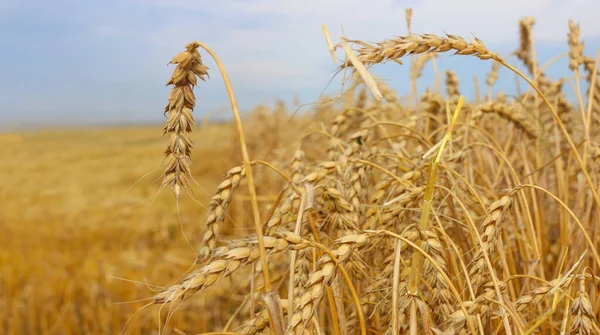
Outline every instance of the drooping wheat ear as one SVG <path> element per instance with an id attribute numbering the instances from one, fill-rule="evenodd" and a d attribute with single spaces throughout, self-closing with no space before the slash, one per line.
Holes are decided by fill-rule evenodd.
<path id="1" fill-rule="evenodd" d="M 459 79 L 457 75 L 453 71 L 447 70 L 446 73 L 446 89 L 448 97 L 451 101 L 457 101 L 460 94 L 459 83 Z"/>
<path id="2" fill-rule="evenodd" d="M 396 60 L 408 54 L 420 54 L 428 52 L 445 52 L 453 50 L 460 55 L 472 55 L 483 60 L 492 59 L 500 61 L 499 56 L 489 51 L 483 42 L 476 37 L 469 43 L 461 37 L 449 34 L 445 37 L 441 37 L 431 34 L 424 34 L 420 35 L 414 34 L 410 36 L 402 36 L 379 43 L 375 46 L 366 43 L 361 41 L 349 40 L 344 40 L 361 46 L 358 50 L 357 58 L 365 65 L 371 65 L 383 62 L 387 60 Z M 352 63 L 348 61 L 341 65 L 341 67 L 351 67 Z"/>
<path id="3" fill-rule="evenodd" d="M 541 302 L 547 297 L 551 296 L 557 289 L 564 290 L 568 290 L 572 283 L 575 277 L 572 275 L 561 277 L 553 280 L 548 283 L 538 287 L 520 296 L 515 303 L 515 307 L 518 313 L 523 313 L 528 307 L 532 306 L 537 305 Z"/>
<path id="4" fill-rule="evenodd" d="M 232 273 L 249 264 L 256 262 L 261 257 L 257 239 L 247 240 L 245 245 L 232 249 L 225 248 L 222 253 L 214 255 L 214 259 L 208 264 L 193 272 L 182 280 L 179 284 L 170 286 L 154 297 L 153 302 L 157 304 L 170 303 L 179 300 L 186 300 L 199 291 L 204 289 L 231 275 Z M 278 237 L 264 236 L 264 247 L 267 254 L 272 254 L 281 252 L 291 248 L 295 250 L 301 250 L 306 248 L 312 243 L 290 232 L 283 231 Z"/>
<path id="5" fill-rule="evenodd" d="M 525 114 L 506 104 L 499 102 L 493 101 L 489 101 L 479 107 L 478 111 L 482 113 L 492 113 L 496 114 L 501 117 L 512 122 L 520 129 L 529 137 L 533 139 L 536 139 L 541 136 L 541 130 L 537 127 L 534 126 L 534 121 L 528 118 L 527 118 Z M 477 110 L 474 114 L 474 118 L 478 115 Z"/>
<path id="6" fill-rule="evenodd" d="M 504 220 L 506 212 L 512 205 L 512 196 L 506 195 L 492 203 L 484 220 L 481 225 L 482 229 L 481 237 L 482 243 L 477 249 L 473 257 L 469 271 L 469 276 L 471 280 L 475 294 L 477 294 L 481 286 L 490 280 L 483 251 L 484 249 L 491 259 L 495 250 L 495 245 L 500 235 L 501 226 Z"/>
<path id="7" fill-rule="evenodd" d="M 218 187 L 209 204 L 206 222 L 205 232 L 203 238 L 197 261 L 199 262 L 208 258 L 215 248 L 220 228 L 226 217 L 226 213 L 232 198 L 234 190 L 238 187 L 245 176 L 246 172 L 243 166 L 239 166 L 233 168 L 228 171 L 223 182 Z"/>
<path id="8" fill-rule="evenodd" d="M 166 85 L 174 85 L 171 91 L 164 112 L 167 117 L 164 133 L 170 135 L 169 143 L 165 152 L 166 166 L 164 171 L 161 188 L 166 187 L 170 188 L 178 199 L 182 190 L 189 190 L 189 185 L 187 180 L 190 170 L 192 141 L 190 134 L 195 123 L 192 113 L 196 100 L 192 89 L 197 83 L 197 78 L 204 80 L 204 76 L 208 76 L 208 68 L 202 63 L 200 54 L 198 50 L 199 44 L 191 43 L 185 46 L 187 50 L 173 57 L 170 64 L 178 64 Z"/>
<path id="9" fill-rule="evenodd" d="M 316 307 L 320 302 L 324 295 L 326 286 L 330 286 L 335 278 L 337 272 L 336 263 L 328 253 L 321 257 L 317 263 L 319 270 L 312 273 L 308 281 L 303 288 L 303 293 L 298 304 L 295 305 L 295 310 L 287 329 L 287 335 L 297 335 L 304 334 L 305 328 L 314 315 Z M 333 256 L 337 259 L 337 263 L 342 264 L 346 263 L 350 258 L 354 250 L 364 245 L 369 239 L 369 234 L 360 234 L 358 235 L 346 235 L 336 241 L 337 249 L 332 252 Z"/>
<path id="10" fill-rule="evenodd" d="M 530 74 L 534 74 L 535 65 L 535 61 L 532 54 L 532 28 L 535 23 L 535 19 L 532 17 L 526 17 L 519 21 L 520 42 L 520 46 L 516 53 L 517 58 L 523 62 L 527 69 Z"/>
<path id="11" fill-rule="evenodd" d="M 487 94 L 489 100 L 490 98 L 491 92 L 493 87 L 498 79 L 498 73 L 501 66 L 501 64 L 497 62 L 493 62 L 491 70 L 488 74 L 486 80 L 487 90 Z"/>
<path id="12" fill-rule="evenodd" d="M 593 307 L 589 299 L 589 295 L 586 291 L 586 285 L 585 274 L 582 274 L 579 278 L 579 288 L 577 297 L 574 301 L 569 311 L 571 318 L 570 333 L 573 334 L 583 335 L 594 334 L 600 334 L 600 329 L 598 321 L 595 316 Z"/>

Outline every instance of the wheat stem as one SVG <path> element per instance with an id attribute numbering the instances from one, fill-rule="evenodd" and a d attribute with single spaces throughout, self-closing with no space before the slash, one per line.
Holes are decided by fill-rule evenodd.
<path id="1" fill-rule="evenodd" d="M 252 209 L 256 233 L 259 245 L 263 276 L 265 293 L 272 291 L 266 255 L 261 222 L 256 192 L 253 175 L 250 165 L 250 159 L 248 154 L 244 132 L 241 119 L 234 94 L 226 70 L 215 52 L 202 42 L 196 41 L 199 46 L 209 53 L 217 65 L 220 71 L 227 90 L 233 113 L 237 129 L 248 182 L 248 188 L 250 193 Z M 271 326 L 273 327 L 272 321 L 271 317 Z"/>

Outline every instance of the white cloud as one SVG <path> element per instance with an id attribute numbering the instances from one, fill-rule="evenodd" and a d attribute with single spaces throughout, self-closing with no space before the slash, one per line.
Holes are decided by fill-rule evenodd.
<path id="1" fill-rule="evenodd" d="M 143 5 L 182 9 L 192 14 L 181 20 L 162 27 L 153 27 L 153 32 L 147 38 L 159 51 L 170 55 L 182 49 L 185 44 L 195 39 L 199 39 L 211 46 L 221 57 L 233 80 L 244 85 L 252 85 L 253 91 L 262 88 L 268 91 L 274 87 L 292 90 L 310 86 L 319 91 L 327 86 L 335 68 L 330 59 L 321 27 L 323 23 L 327 24 L 334 43 L 338 42 L 343 29 L 348 38 L 374 42 L 406 33 L 405 8 L 413 7 L 413 32 L 441 34 L 445 32 L 469 38 L 474 35 L 482 40 L 492 49 L 518 47 L 518 21 L 525 16 L 533 16 L 536 20 L 534 32 L 536 42 L 549 42 L 562 44 L 567 51 L 568 20 L 572 19 L 580 23 L 582 38 L 591 39 L 600 37 L 600 21 L 595 17 L 600 11 L 600 0 L 508 0 L 502 1 L 462 0 L 405 0 L 401 1 L 385 0 L 369 2 L 362 0 L 314 0 L 292 1 L 270 0 L 220 0 L 217 4 L 213 1 L 183 0 L 131 0 Z M 595 54 L 595 50 L 586 50 L 587 53 Z"/>
<path id="2" fill-rule="evenodd" d="M 311 27 L 319 28 L 323 22 L 337 29 L 342 23 L 346 30 L 375 39 L 394 34 L 405 34 L 404 8 L 413 7 L 413 29 L 415 33 L 426 32 L 439 33 L 443 30 L 460 35 L 476 34 L 490 43 L 503 43 L 515 40 L 518 27 L 518 20 L 526 16 L 533 16 L 537 19 L 536 30 L 536 38 L 546 41 L 565 41 L 568 20 L 572 19 L 581 23 L 582 34 L 588 38 L 600 36 L 600 22 L 597 18 L 597 14 L 600 10 L 600 1 L 594 0 L 507 0 L 503 1 L 463 0 L 416 0 L 400 1 L 386 0 L 367 2 L 363 0 L 314 0 L 292 1 L 268 0 L 238 1 L 221 1 L 216 7 L 212 1 L 184 0 L 149 0 L 154 5 L 180 7 L 192 10 L 201 10 L 216 16 L 240 15 L 249 17 L 253 15 L 270 15 L 278 20 L 277 30 L 279 36 Z M 227 25 L 228 21 L 223 21 L 223 26 Z"/>

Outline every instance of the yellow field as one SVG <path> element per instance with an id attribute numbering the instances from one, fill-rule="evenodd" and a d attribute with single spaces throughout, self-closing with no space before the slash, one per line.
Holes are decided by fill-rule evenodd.
<path id="1" fill-rule="evenodd" d="M 151 203 L 152 197 L 159 187 L 162 168 L 135 184 L 144 175 L 155 170 L 160 163 L 166 140 L 159 126 L 149 127 L 102 129 L 49 130 L 21 133 L 20 137 L 3 135 L 0 166 L 0 264 L 0 334 L 117 334 L 124 326 L 126 321 L 143 303 L 122 303 L 150 297 L 153 293 L 142 283 L 169 285 L 192 265 L 196 255 L 183 239 L 172 192 L 165 190 Z M 227 170 L 226 164 L 231 158 L 220 153 L 228 147 L 231 126 L 212 126 L 195 134 L 197 165 L 193 170 L 197 182 L 209 190 L 213 189 Z M 179 205 L 186 235 L 197 250 L 199 242 L 198 234 L 203 225 L 204 209 L 186 196 Z M 153 307 L 135 316 L 127 328 L 125 334 L 147 334 L 156 327 L 158 307 Z M 173 319 L 174 326 L 195 331 L 204 321 L 201 317 L 185 318 L 186 313 L 180 310 Z M 206 205 L 208 197 L 196 186 L 198 200 Z M 137 283 L 124 281 L 119 278 L 141 282 Z M 201 157 L 213 157 L 205 161 Z"/>

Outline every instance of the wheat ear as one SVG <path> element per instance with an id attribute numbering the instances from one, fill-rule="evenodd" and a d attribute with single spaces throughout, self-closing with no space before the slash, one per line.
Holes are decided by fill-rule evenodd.
<path id="1" fill-rule="evenodd" d="M 170 188 L 178 199 L 182 190 L 189 190 L 189 185 L 187 179 L 190 173 L 191 151 L 193 144 L 190 134 L 195 123 L 192 113 L 196 103 L 193 88 L 197 83 L 197 77 L 204 81 L 208 68 L 202 62 L 198 49 L 199 45 L 193 42 L 186 45 L 186 50 L 173 57 L 169 64 L 178 64 L 166 85 L 174 85 L 168 97 L 168 103 L 163 111 L 167 118 L 163 133 L 169 135 L 169 143 L 165 152 L 166 166 L 164 171 L 161 188 L 166 187 Z"/>

